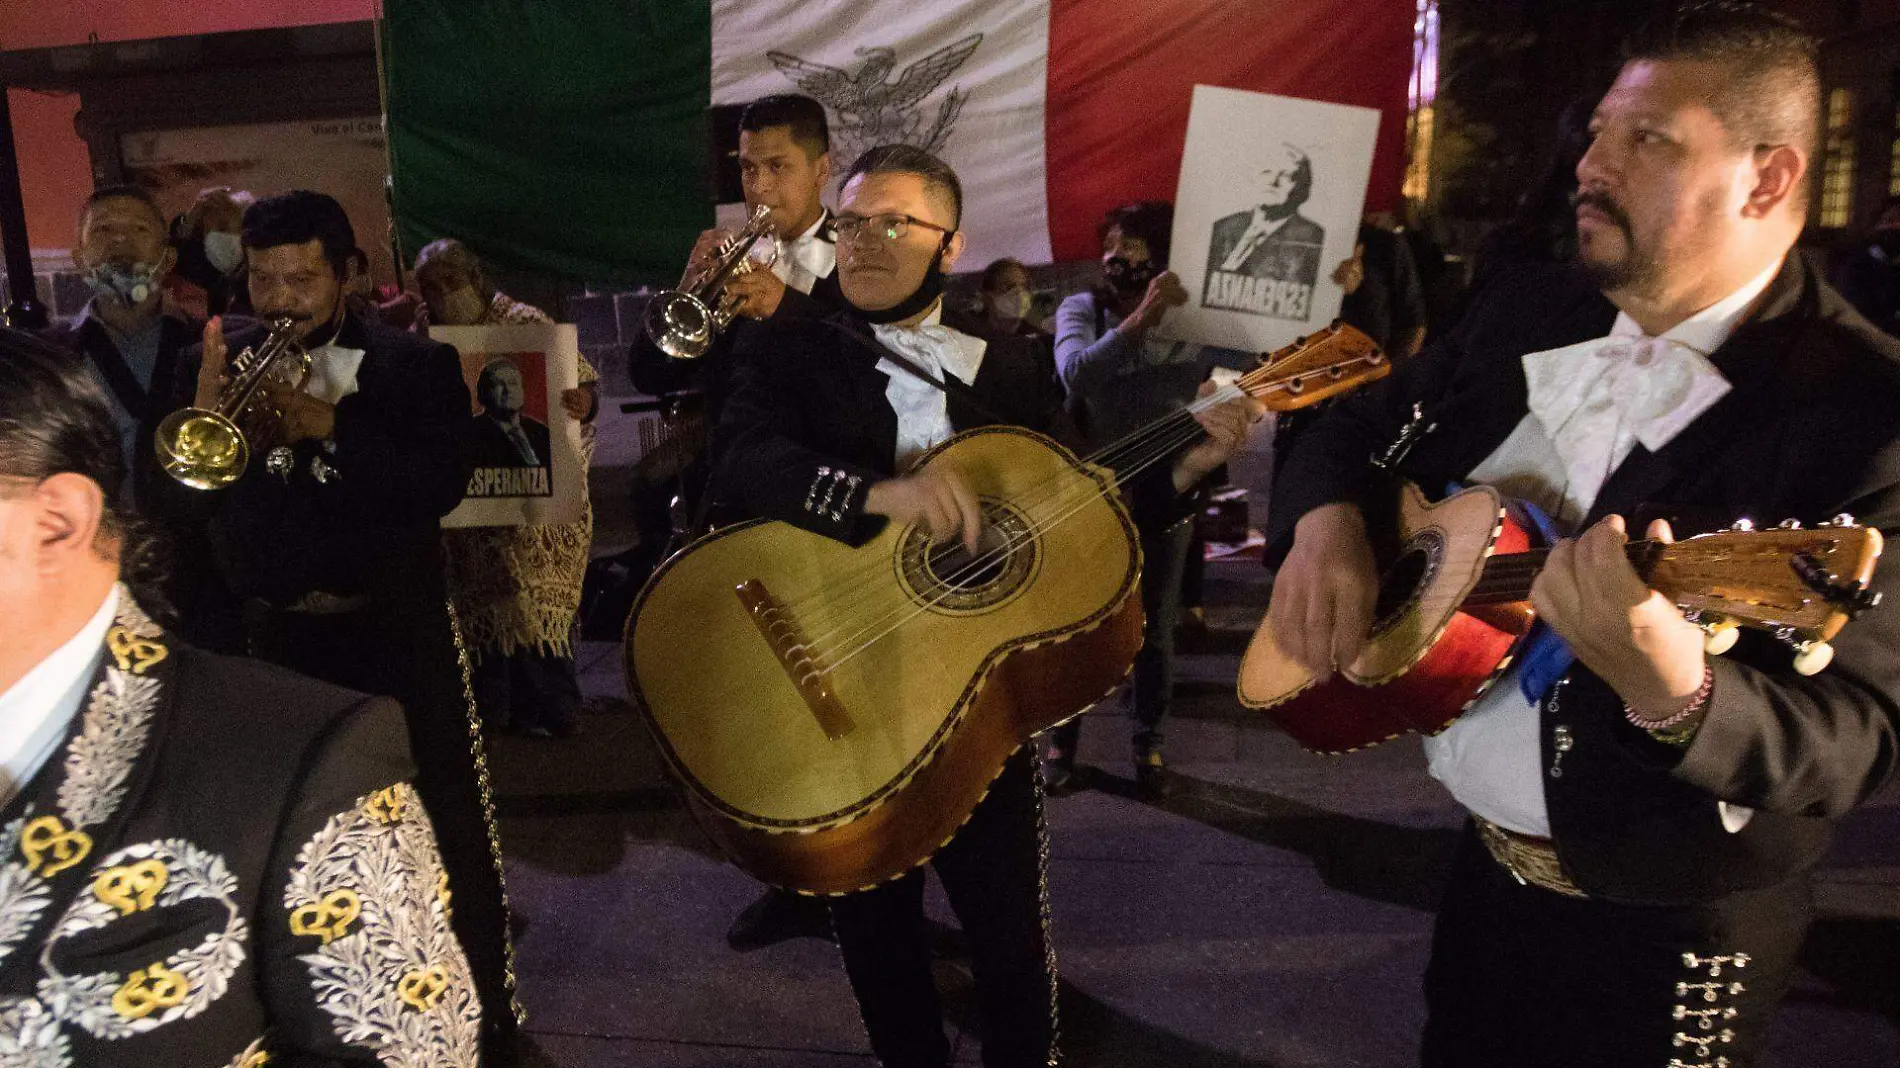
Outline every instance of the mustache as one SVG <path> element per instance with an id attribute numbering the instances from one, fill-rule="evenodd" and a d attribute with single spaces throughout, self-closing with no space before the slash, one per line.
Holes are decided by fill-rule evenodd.
<path id="1" fill-rule="evenodd" d="M 1592 190 L 1580 190 L 1570 195 L 1572 210 L 1587 206 L 1596 209 L 1608 217 L 1615 225 L 1626 233 L 1631 231 L 1632 225 L 1627 212 L 1607 194 Z"/>

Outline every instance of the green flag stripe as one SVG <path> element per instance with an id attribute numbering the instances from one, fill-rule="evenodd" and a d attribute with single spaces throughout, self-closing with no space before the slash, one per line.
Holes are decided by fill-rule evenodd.
<path id="1" fill-rule="evenodd" d="M 712 22 L 708 0 L 388 0 L 386 7 L 388 103 L 395 211 L 406 254 L 439 236 L 459 237 L 498 266 L 608 284 L 635 284 L 675 278 L 697 234 L 712 223 L 707 130 Z"/>

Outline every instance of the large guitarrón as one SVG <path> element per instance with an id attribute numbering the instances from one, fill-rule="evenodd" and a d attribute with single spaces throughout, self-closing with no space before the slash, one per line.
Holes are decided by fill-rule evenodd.
<path id="1" fill-rule="evenodd" d="M 932 547 L 920 526 L 892 527 L 856 549 L 778 521 L 740 524 L 701 538 L 662 565 L 639 596 L 627 632 L 627 670 L 633 694 L 702 827 L 744 868 L 769 883 L 811 893 L 844 893 L 885 882 L 929 858 L 967 819 L 1009 757 L 1031 737 L 1081 712 L 1120 684 L 1142 642 L 1138 540 L 1116 482 L 1162 462 L 1202 435 L 1191 411 L 1184 409 L 1101 451 L 1115 469 L 1083 461 L 1049 438 L 1019 428 L 985 428 L 950 438 L 921 460 L 957 470 L 982 499 L 984 543 L 973 557 L 956 546 Z M 1194 402 L 1197 409 L 1250 394 L 1279 411 L 1307 406 L 1385 375 L 1390 365 L 1366 335 L 1337 324 L 1272 354 L 1229 386 Z"/>
<path id="2" fill-rule="evenodd" d="M 956 468 L 982 498 L 990 535 L 1023 537 L 1022 544 L 974 583 L 945 583 L 966 566 L 960 548 L 935 559 L 921 527 L 891 528 L 857 549 L 781 523 L 753 522 L 717 531 L 662 566 L 637 602 L 629 629 L 629 675 L 637 700 L 702 823 L 743 868 L 777 885 L 818 893 L 848 892 L 892 878 L 927 858 L 965 821 L 1009 755 L 1033 735 L 1078 713 L 1119 685 L 1142 641 L 1142 616 L 1134 591 L 1141 562 L 1134 526 L 1104 470 L 1089 468 L 1052 440 L 1021 429 L 993 428 L 962 434 L 935 448 L 924 461 Z M 793 679 L 806 652 L 829 664 L 822 696 L 802 690 Z M 764 625 L 797 635 L 810 647 L 788 656 L 762 632 L 758 613 L 777 611 Z M 915 617 L 871 642 L 877 631 L 912 613 Z"/>

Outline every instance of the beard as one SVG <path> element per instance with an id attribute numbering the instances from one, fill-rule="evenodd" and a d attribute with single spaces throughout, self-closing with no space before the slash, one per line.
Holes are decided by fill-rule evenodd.
<path id="1" fill-rule="evenodd" d="M 1622 236 L 1623 254 L 1613 260 L 1592 258 L 1585 250 L 1585 240 L 1579 234 L 1577 256 L 1579 265 L 1597 286 L 1606 292 L 1614 291 L 1647 292 L 1659 286 L 1663 273 L 1662 265 L 1652 252 L 1643 248 L 1635 236 L 1632 223 L 1626 211 L 1606 194 L 1592 191 L 1581 191 L 1571 196 L 1573 208 L 1587 206 L 1599 210 Z"/>

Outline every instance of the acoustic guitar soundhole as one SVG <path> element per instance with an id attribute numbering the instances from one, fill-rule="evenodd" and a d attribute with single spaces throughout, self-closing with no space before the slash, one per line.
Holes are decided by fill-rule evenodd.
<path id="1" fill-rule="evenodd" d="M 1370 634 L 1375 637 L 1389 631 L 1415 609 L 1421 596 L 1437 576 L 1445 550 L 1445 535 L 1434 527 L 1421 531 L 1403 545 L 1399 554 L 1383 572 L 1374 611 L 1374 623 Z"/>
<path id="2" fill-rule="evenodd" d="M 1023 589 L 1036 570 L 1040 545 L 1026 518 L 1007 503 L 986 498 L 982 501 L 983 529 L 975 554 L 966 549 L 960 540 L 945 544 L 931 544 L 927 529 L 920 526 L 908 531 L 901 545 L 899 564 L 904 585 L 914 598 L 931 609 L 952 613 L 984 611 L 1006 602 Z"/>

